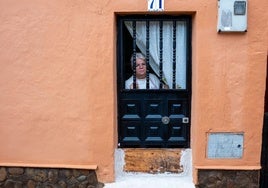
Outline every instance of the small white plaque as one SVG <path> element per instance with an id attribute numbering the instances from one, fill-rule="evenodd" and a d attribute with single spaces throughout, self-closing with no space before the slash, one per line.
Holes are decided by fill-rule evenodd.
<path id="1" fill-rule="evenodd" d="M 208 136 L 208 140 L 207 157 L 210 158 L 242 158 L 243 152 L 243 145 L 244 137 L 243 133 L 209 133 Z"/>
<path id="2" fill-rule="evenodd" d="M 148 10 L 151 11 L 163 11 L 164 9 L 164 0 L 148 0 Z"/>

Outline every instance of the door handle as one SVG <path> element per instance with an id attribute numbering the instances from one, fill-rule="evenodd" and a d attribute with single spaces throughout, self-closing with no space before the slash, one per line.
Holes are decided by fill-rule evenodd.
<path id="1" fill-rule="evenodd" d="M 163 124 L 168 124 L 170 122 L 170 118 L 166 116 L 163 116 L 165 117 L 161 117 L 163 118 L 161 119 Z"/>

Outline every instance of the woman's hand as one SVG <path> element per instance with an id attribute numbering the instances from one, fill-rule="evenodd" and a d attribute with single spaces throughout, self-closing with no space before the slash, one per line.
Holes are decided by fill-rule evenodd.
<path id="1" fill-rule="evenodd" d="M 133 82 L 130 86 L 130 89 L 134 89 L 134 84 Z M 138 83 L 136 83 L 136 89 L 139 89 Z"/>

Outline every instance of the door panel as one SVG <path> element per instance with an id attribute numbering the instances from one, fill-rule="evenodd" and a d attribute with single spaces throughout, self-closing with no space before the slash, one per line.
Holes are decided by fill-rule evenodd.
<path id="1" fill-rule="evenodd" d="M 158 147 L 162 148 L 177 147 L 189 147 L 189 123 L 183 123 L 183 118 L 188 117 L 190 114 L 188 98 L 184 96 L 180 96 L 179 92 L 169 90 L 165 91 L 154 91 L 149 90 L 145 91 L 128 91 L 122 92 L 121 98 L 125 98 L 119 107 L 119 128 L 119 141 L 120 147 Z M 168 118 L 167 122 L 163 121 L 163 118 Z"/>

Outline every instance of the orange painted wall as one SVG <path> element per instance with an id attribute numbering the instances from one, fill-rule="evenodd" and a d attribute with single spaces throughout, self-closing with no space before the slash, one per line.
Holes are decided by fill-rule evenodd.
<path id="1" fill-rule="evenodd" d="M 0 165 L 44 166 L 59 167 L 69 166 L 81 168 L 93 168 L 98 165 L 98 176 L 101 181 L 109 182 L 114 180 L 114 151 L 117 139 L 116 62 L 116 29 L 115 22 L 116 14 L 127 13 L 147 13 L 147 0 L 128 1 L 124 0 L 82 1 L 50 1 L 44 0 L 30 1 L 26 0 L 18 1 L 10 1 L 0 1 L 0 104 L 0 141 L 1 145 L 0 160 Z M 216 33 L 217 17 L 217 1 L 165 0 L 165 13 L 187 13 L 193 15 L 192 94 L 192 119 L 191 146 L 193 150 L 193 164 L 195 168 L 215 167 L 219 168 L 258 168 L 260 164 L 260 153 L 266 71 L 266 61 L 268 41 L 267 0 L 249 1 L 248 6 L 248 32 L 236 34 L 220 34 Z M 219 131 L 228 132 L 245 132 L 245 147 L 243 159 L 237 160 L 209 160 L 205 158 L 206 146 L 206 133 Z"/>

